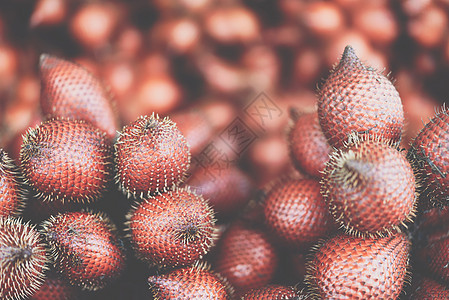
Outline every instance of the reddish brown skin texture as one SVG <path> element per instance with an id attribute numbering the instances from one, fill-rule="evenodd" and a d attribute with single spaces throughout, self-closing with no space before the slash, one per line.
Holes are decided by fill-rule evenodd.
<path id="1" fill-rule="evenodd" d="M 419 268 L 427 272 L 437 279 L 439 279 L 447 285 L 449 284 L 449 235 L 449 226 L 447 225 L 442 228 L 437 229 L 433 232 L 426 235 L 426 240 L 420 245 L 417 248 L 415 259 Z"/>
<path id="2" fill-rule="evenodd" d="M 55 261 L 55 268 L 73 285 L 79 286 L 86 290 L 95 290 L 103 288 L 117 278 L 125 267 L 125 258 L 122 243 L 109 220 L 96 214 L 85 212 L 68 212 L 51 218 L 45 222 L 43 233 L 47 241 L 51 248 L 52 255 Z"/>
<path id="3" fill-rule="evenodd" d="M 274 248 L 267 238 L 266 234 L 262 230 L 249 227 L 239 223 L 235 223 L 225 232 L 218 245 L 217 256 L 214 269 L 225 277 L 235 289 L 237 295 L 241 296 L 251 289 L 261 287 L 271 282 L 278 264 L 278 258 Z"/>
<path id="4" fill-rule="evenodd" d="M 22 299 L 38 290 L 42 284 L 47 266 L 46 244 L 41 239 L 37 230 L 33 227 L 15 218 L 4 218 L 0 217 L 0 249 L 2 249 L 2 254 L 0 258 L 0 268 L 2 273 L 0 277 L 0 299 Z M 20 254 L 22 250 L 31 254 L 26 257 Z"/>
<path id="5" fill-rule="evenodd" d="M 257 300 L 261 299 L 268 300 L 284 300 L 291 299 L 297 296 L 297 292 L 294 288 L 285 286 L 277 285 L 268 285 L 261 288 L 251 290 L 244 295 L 242 299 L 245 300 Z"/>
<path id="6" fill-rule="evenodd" d="M 331 212 L 338 223 L 350 230 L 368 234 L 380 233 L 385 234 L 401 225 L 402 222 L 406 222 L 414 215 L 415 195 L 415 179 L 411 166 L 405 158 L 402 153 L 383 142 L 372 138 L 368 138 L 359 142 L 350 144 L 341 152 L 335 152 L 325 170 L 322 182 L 322 190 Z M 355 157 L 350 157 L 339 163 L 339 158 L 350 153 L 355 153 Z"/>
<path id="7" fill-rule="evenodd" d="M 194 266 L 175 270 L 163 275 L 151 276 L 148 279 L 149 284 L 155 298 L 159 300 L 180 299 L 178 300 L 201 299 L 209 299 L 226 300 L 231 299 L 231 295 L 228 292 L 228 286 L 218 275 L 201 267 Z"/>
<path id="8" fill-rule="evenodd" d="M 419 227 L 420 230 L 432 231 L 436 229 L 449 224 L 449 206 L 440 207 L 438 206 L 423 211 L 420 215 L 416 223 Z"/>
<path id="9" fill-rule="evenodd" d="M 21 148 L 21 167 L 28 183 L 41 199 L 50 200 L 56 198 L 71 202 L 87 202 L 95 200 L 105 191 L 113 180 L 113 149 L 111 143 L 104 133 L 87 123 L 73 120 L 55 119 L 45 122 L 27 133 Z"/>
<path id="10" fill-rule="evenodd" d="M 348 135 L 353 132 L 366 132 L 370 135 L 378 135 L 395 142 L 400 141 L 404 120 L 404 114 L 401 100 L 397 91 L 389 79 L 377 71 L 364 65 L 356 55 L 353 48 L 347 46 L 339 63 L 320 89 L 318 104 L 318 114 L 321 127 L 330 145 L 338 148 L 342 147 L 344 142 L 348 140 Z"/>
<path id="11" fill-rule="evenodd" d="M 449 299 L 449 289 L 443 285 L 432 279 L 423 277 L 418 280 L 413 284 L 413 288 L 409 300 L 424 300 L 445 299 Z"/>
<path id="12" fill-rule="evenodd" d="M 100 81 L 91 73 L 79 65 L 54 56 L 43 54 L 40 59 L 41 99 L 41 105 L 42 111 L 47 119 L 57 117 L 77 119 L 84 120 L 91 123 L 106 133 L 109 138 L 114 138 L 119 127 L 118 119 L 118 115 L 114 108 L 110 97 Z"/>
<path id="13" fill-rule="evenodd" d="M 0 149 L 0 217 L 15 216 L 18 214 L 22 204 L 21 188 L 19 176 L 20 176 L 20 171 L 4 150 Z"/>
<path id="14" fill-rule="evenodd" d="M 323 243 L 312 257 L 308 265 L 307 279 L 315 295 L 321 299 L 396 299 L 401 292 L 406 275 L 410 243 L 404 235 L 400 234 L 382 238 L 365 238 L 349 236 L 344 234 L 340 234 Z"/>
<path id="15" fill-rule="evenodd" d="M 48 275 L 45 281 L 41 287 L 29 300 L 72 300 L 79 299 L 80 295 L 79 290 L 75 287 L 71 285 L 55 275 Z"/>
<path id="16" fill-rule="evenodd" d="M 449 205 L 449 138 L 449 114 L 444 110 L 436 114 L 424 127 L 413 141 L 408 153 L 408 158 L 413 164 L 416 176 L 420 179 L 421 183 L 420 194 L 423 201 L 444 205 Z"/>
<path id="17" fill-rule="evenodd" d="M 326 138 L 323 133 L 320 126 L 317 113 L 312 113 L 300 116 L 291 129 L 289 138 L 290 144 L 290 150 L 291 156 L 295 164 L 299 171 L 303 171 L 312 176 L 320 179 L 326 163 L 329 159 L 329 155 L 332 150 L 328 143 Z"/>
<path id="18" fill-rule="evenodd" d="M 151 116 L 143 116 L 123 128 L 115 145 L 115 150 L 117 181 L 124 192 L 136 196 L 144 197 L 149 194 L 158 191 L 162 191 L 171 186 L 179 184 L 185 175 L 190 163 L 190 150 L 185 138 L 173 122 L 168 119 L 161 119 Z"/>
<path id="19" fill-rule="evenodd" d="M 146 199 L 131 213 L 128 224 L 130 235 L 131 243 L 138 257 L 160 267 L 173 267 L 189 265 L 202 258 L 209 250 L 213 242 L 215 221 L 213 217 L 213 211 L 203 198 L 186 190 L 179 189 L 175 191 L 171 191 Z M 186 239 L 189 235 L 191 239 Z"/>
<path id="20" fill-rule="evenodd" d="M 207 199 L 214 210 L 216 212 L 219 219 L 232 217 L 236 212 L 241 210 L 246 205 L 250 199 L 251 194 L 254 188 L 254 183 L 248 175 L 235 166 L 232 165 L 221 168 L 213 165 L 204 167 L 199 166 L 188 180 L 187 183 L 200 193 Z"/>
<path id="21" fill-rule="evenodd" d="M 328 207 L 320 192 L 320 184 L 317 180 L 311 179 L 291 179 L 289 180 L 280 182 L 271 189 L 265 200 L 264 213 L 267 226 L 273 231 L 274 236 L 280 238 L 288 245 L 298 249 L 306 249 L 321 238 L 325 237 L 336 230 L 336 227 L 332 216 L 329 212 Z"/>

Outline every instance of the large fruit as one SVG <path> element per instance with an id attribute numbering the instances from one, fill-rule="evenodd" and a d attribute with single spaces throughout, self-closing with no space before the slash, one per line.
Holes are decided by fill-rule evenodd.
<path id="1" fill-rule="evenodd" d="M 242 223 L 234 223 L 223 235 L 217 247 L 216 260 L 214 269 L 228 279 L 231 285 L 235 288 L 237 295 L 241 296 L 251 289 L 261 287 L 271 282 L 278 264 L 278 259 L 276 251 L 263 230 L 259 228 L 253 228 Z"/>
<path id="2" fill-rule="evenodd" d="M 415 179 L 412 168 L 402 153 L 377 137 L 363 136 L 359 139 L 353 135 L 353 141 L 347 144 L 344 149 L 335 150 L 327 164 L 322 181 L 322 192 L 336 221 L 348 231 L 370 235 L 375 234 L 383 235 L 388 234 L 393 230 L 399 230 L 402 225 L 414 216 L 415 204 Z"/>
<path id="3" fill-rule="evenodd" d="M 306 249 L 318 241 L 318 239 L 325 237 L 336 229 L 332 215 L 329 212 L 327 205 L 320 192 L 320 184 L 317 180 L 311 179 L 292 179 L 285 181 L 281 181 L 270 190 L 266 197 L 264 205 L 264 213 L 267 226 L 273 231 L 276 237 L 278 237 L 288 245 L 302 249 Z"/>
<path id="4" fill-rule="evenodd" d="M 354 132 L 381 136 L 385 139 L 397 142 L 401 139 L 404 118 L 404 114 L 401 100 L 397 91 L 389 79 L 380 72 L 362 63 L 351 46 L 347 46 L 339 63 L 332 72 L 319 91 L 318 110 L 319 121 L 324 134 L 328 140 L 330 145 L 339 148 L 347 141 L 348 135 Z"/>
<path id="5" fill-rule="evenodd" d="M 323 133 L 320 126 L 317 113 L 310 113 L 298 117 L 291 130 L 289 136 L 289 142 L 290 154 L 295 165 L 299 170 L 317 178 L 321 178 L 326 162 L 329 160 L 329 155 L 331 152 L 331 148 L 328 143 L 326 138 Z"/>
<path id="6" fill-rule="evenodd" d="M 232 299 L 232 290 L 224 279 L 220 275 L 210 271 L 206 266 L 197 264 L 196 265 L 175 270 L 163 275 L 151 276 L 147 279 L 155 299 L 160 300 L 165 300 L 176 299 L 180 300 L 201 299 L 206 299 L 227 300 Z"/>
<path id="7" fill-rule="evenodd" d="M 37 230 L 31 225 L 13 217 L 0 217 L 0 299 L 23 299 L 31 295 L 39 289 L 45 278 L 45 272 L 47 268 L 47 263 L 46 246 L 42 240 Z"/>
<path id="8" fill-rule="evenodd" d="M 111 143 L 104 133 L 90 124 L 81 121 L 61 119 L 52 119 L 41 124 L 34 129 L 30 129 L 24 137 L 20 155 L 22 170 L 26 180 L 39 198 L 50 201 L 56 198 L 62 201 L 79 202 L 88 202 L 98 199 L 108 187 L 113 179 L 113 149 Z"/>
<path id="9" fill-rule="evenodd" d="M 214 241 L 215 235 L 213 211 L 206 201 L 200 196 L 187 189 L 177 189 L 150 197 L 139 204 L 128 216 L 129 239 L 138 257 L 154 265 L 161 267 L 172 267 L 189 265 L 199 260 L 208 252 Z"/>
<path id="10" fill-rule="evenodd" d="M 173 122 L 168 118 L 160 119 L 156 114 L 151 116 L 142 116 L 132 123 L 124 127 L 119 136 L 115 145 L 116 173 L 116 180 L 123 192 L 129 196 L 142 197 L 148 196 L 152 193 L 163 191 L 174 185 L 178 185 L 183 179 L 190 164 L 190 154 L 189 147 L 185 138 Z"/>
<path id="11" fill-rule="evenodd" d="M 407 268 L 410 244 L 407 238 L 401 234 L 381 238 L 377 237 L 369 238 L 357 237 L 340 234 L 322 243 L 316 250 L 309 262 L 306 278 L 308 284 L 315 297 L 319 299 L 396 299 L 401 292 L 407 277 Z"/>
<path id="12" fill-rule="evenodd" d="M 17 216 L 21 209 L 23 205 L 23 180 L 20 171 L 14 163 L 12 159 L 10 159 L 7 153 L 2 149 L 0 149 L 0 217 Z"/>
<path id="13" fill-rule="evenodd" d="M 71 62 L 46 54 L 42 54 L 40 58 L 41 98 L 41 106 L 43 113 L 47 119 L 57 117 L 84 120 L 91 123 L 106 133 L 109 138 L 115 137 L 118 126 L 118 116 L 111 101 L 111 98 L 99 80 L 92 74 L 82 67 Z"/>
<path id="14" fill-rule="evenodd" d="M 411 145 L 407 156 L 413 166 L 416 175 L 420 182 L 419 189 L 422 201 L 429 201 L 434 204 L 449 205 L 449 137 L 449 115 L 443 107 L 424 127 L 413 141 Z"/>
<path id="15" fill-rule="evenodd" d="M 70 212 L 51 217 L 42 223 L 43 228 L 42 232 L 46 240 L 50 247 L 55 268 L 74 285 L 79 286 L 86 290 L 97 290 L 102 288 L 117 278 L 118 278 L 125 266 L 125 259 L 122 241 L 118 236 L 115 227 L 104 214 L 85 212 Z"/>

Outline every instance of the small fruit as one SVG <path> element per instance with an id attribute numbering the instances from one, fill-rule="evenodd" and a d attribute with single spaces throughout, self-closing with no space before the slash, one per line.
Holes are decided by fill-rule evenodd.
<path id="1" fill-rule="evenodd" d="M 139 204 L 128 216 L 129 239 L 138 257 L 150 263 L 163 268 L 189 265 L 201 259 L 209 250 L 214 243 L 215 235 L 213 211 L 203 197 L 195 194 L 188 189 L 177 189 L 150 197 Z"/>
<path id="2" fill-rule="evenodd" d="M 268 228 L 272 230 L 277 238 L 278 237 L 287 244 L 296 248 L 305 249 L 336 230 L 333 218 L 329 212 L 328 207 L 320 192 L 320 184 L 317 180 L 311 179 L 290 179 L 286 181 L 281 181 L 272 188 L 268 193 L 265 200 L 264 207 L 265 218 Z"/>
<path id="3" fill-rule="evenodd" d="M 142 198 L 156 192 L 161 192 L 174 185 L 178 185 L 184 177 L 190 165 L 190 154 L 189 147 L 185 138 L 173 122 L 168 118 L 160 119 L 157 115 L 153 115 L 140 117 L 134 122 L 124 127 L 119 136 L 115 144 L 116 174 L 116 180 L 121 190 L 129 196 L 140 197 Z"/>
<path id="4" fill-rule="evenodd" d="M 223 166 L 211 165 L 205 167 L 201 166 L 197 167 L 195 171 L 187 182 L 190 186 L 201 193 L 204 198 L 208 200 L 210 204 L 216 213 L 219 219 L 229 218 L 244 207 L 250 199 L 254 187 L 253 182 L 247 174 L 234 165 L 227 165 L 223 164 Z"/>
<path id="5" fill-rule="evenodd" d="M 72 286 L 57 276 L 56 274 L 51 273 L 47 275 L 47 276 L 43 284 L 40 288 L 29 300 L 73 300 L 80 299 L 80 291 L 76 287 Z"/>
<path id="6" fill-rule="evenodd" d="M 0 217 L 0 298 L 9 300 L 14 299 L 23 299 L 30 296 L 40 288 L 45 278 L 45 272 L 47 268 L 47 262 L 46 247 L 35 227 L 27 223 L 23 223 L 21 219 L 10 217 Z"/>
<path id="7" fill-rule="evenodd" d="M 364 133 L 381 136 L 386 140 L 400 142 L 404 120 L 404 114 L 401 100 L 397 91 L 389 79 L 378 71 L 363 64 L 356 55 L 354 50 L 351 46 L 347 46 L 339 63 L 332 72 L 319 91 L 318 110 L 319 121 L 323 132 L 331 146 L 339 148 L 348 140 L 348 135 L 352 133 Z"/>
<path id="8" fill-rule="evenodd" d="M 251 289 L 261 287 L 271 282 L 278 265 L 278 257 L 275 249 L 268 239 L 267 235 L 260 229 L 251 227 L 242 223 L 233 223 L 223 235 L 217 247 L 217 251 L 215 265 L 214 269 L 225 277 L 235 289 L 238 296 L 241 296 Z"/>
<path id="9" fill-rule="evenodd" d="M 112 145 L 103 132 L 89 124 L 82 121 L 61 119 L 52 119 L 41 124 L 34 129 L 30 129 L 24 137 L 20 153 L 21 167 L 26 180 L 38 197 L 47 201 L 57 198 L 62 201 L 77 202 L 89 202 L 98 199 L 108 187 L 113 179 L 113 152 Z"/>
<path id="10" fill-rule="evenodd" d="M 253 289 L 246 293 L 242 298 L 242 300 L 257 300 L 261 299 L 268 300 L 283 300 L 294 299 L 298 296 L 298 292 L 292 287 L 277 285 L 268 285 L 261 288 Z"/>
<path id="11" fill-rule="evenodd" d="M 404 284 L 407 280 L 407 268 L 410 243 L 404 235 L 398 234 L 382 238 L 376 237 L 370 238 L 349 236 L 344 234 L 340 234 L 319 245 L 308 263 L 306 280 L 315 298 L 320 299 L 396 299 L 401 292 Z"/>
<path id="12" fill-rule="evenodd" d="M 74 285 L 81 287 L 82 289 L 92 291 L 101 289 L 114 280 L 118 278 L 125 266 L 125 260 L 122 240 L 118 236 L 114 225 L 109 220 L 107 216 L 98 213 L 82 212 L 70 212 L 51 217 L 42 223 L 43 230 L 42 232 L 46 240 L 50 247 L 55 268 Z"/>
<path id="13" fill-rule="evenodd" d="M 23 179 L 19 169 L 15 165 L 13 161 L 4 150 L 0 148 L 0 217 L 17 216 L 21 210 L 23 206 L 23 192 L 22 183 Z"/>
<path id="14" fill-rule="evenodd" d="M 342 149 L 336 150 L 327 164 L 322 181 L 322 192 L 336 221 L 350 233 L 365 234 L 370 235 L 375 234 L 384 235 L 388 234 L 393 230 L 400 230 L 400 226 L 411 220 L 415 213 L 415 178 L 411 167 L 403 154 L 378 137 L 364 136 L 359 138 L 354 135 L 353 140 Z"/>
<path id="15" fill-rule="evenodd" d="M 83 120 L 91 123 L 106 133 L 109 138 L 115 138 L 118 127 L 118 116 L 112 104 L 111 98 L 99 80 L 92 74 L 82 67 L 74 63 L 46 54 L 41 54 L 39 67 L 41 82 L 41 105 L 42 111 L 47 119 L 58 117 Z"/>
<path id="16" fill-rule="evenodd" d="M 317 178 L 321 178 L 326 162 L 329 160 L 329 155 L 332 150 L 328 143 L 326 138 L 323 133 L 320 126 L 317 113 L 311 113 L 309 114 L 299 116 L 296 121 L 290 132 L 289 139 L 290 154 L 295 165 L 300 171 L 304 171 L 310 175 Z"/>
<path id="17" fill-rule="evenodd" d="M 147 279 L 155 299 L 160 300 L 164 300 L 177 299 L 181 300 L 198 299 L 205 299 L 228 300 L 232 299 L 232 290 L 226 281 L 219 274 L 209 271 L 207 266 L 197 264 L 196 265 L 175 270 L 163 275 L 151 276 Z"/>
<path id="18" fill-rule="evenodd" d="M 412 164 L 416 175 L 420 183 L 420 198 L 427 202 L 429 201 L 433 204 L 445 205 L 449 205 L 449 176 L 447 176 L 449 172 L 449 115 L 444 106 L 424 127 L 413 141 L 408 152 L 407 157 Z"/>

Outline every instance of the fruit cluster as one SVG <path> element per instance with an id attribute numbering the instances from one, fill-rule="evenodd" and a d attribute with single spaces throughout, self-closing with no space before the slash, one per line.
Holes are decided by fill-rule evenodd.
<path id="1" fill-rule="evenodd" d="M 443 106 L 404 150 L 400 148 L 404 126 L 404 113 L 400 96 L 387 76 L 362 62 L 351 46 L 347 46 L 340 60 L 318 91 L 318 111 L 305 115 L 291 108 L 290 160 L 297 170 L 266 185 L 259 193 L 255 193 L 251 178 L 235 166 L 219 169 L 212 163 L 191 164 L 191 152 L 208 142 L 200 112 L 178 116 L 177 124 L 168 117 L 161 118 L 156 114 L 142 116 L 120 128 L 120 116 L 106 89 L 96 77 L 79 65 L 50 55 L 42 55 L 39 66 L 41 82 L 40 102 L 45 121 L 25 132 L 20 147 L 18 166 L 4 150 L 0 150 L 0 298 L 5 299 L 85 299 L 107 297 L 111 299 L 305 299 L 395 299 L 402 297 L 421 300 L 422 294 L 434 299 L 449 298 L 449 223 L 448 150 L 449 136 L 449 115 Z"/>

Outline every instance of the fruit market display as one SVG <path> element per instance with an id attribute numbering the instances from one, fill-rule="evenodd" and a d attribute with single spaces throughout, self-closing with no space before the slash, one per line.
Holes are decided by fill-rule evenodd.
<path id="1" fill-rule="evenodd" d="M 372 0 L 295 1 L 183 0 L 89 1 L 41 0 L 33 1 L 3 1 L 0 5 L 0 298 L 10 300 L 35 299 L 376 299 L 448 299 L 449 293 L 449 113 L 444 103 L 449 94 L 448 1 L 378 1 Z"/>

